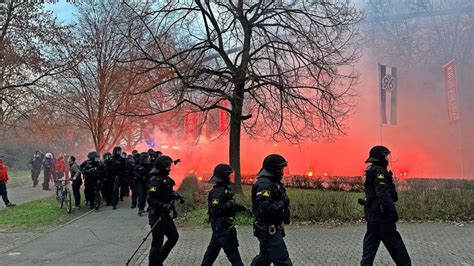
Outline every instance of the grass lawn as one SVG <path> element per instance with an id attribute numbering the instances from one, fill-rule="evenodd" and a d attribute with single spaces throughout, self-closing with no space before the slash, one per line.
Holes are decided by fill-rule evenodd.
<path id="1" fill-rule="evenodd" d="M 14 187 L 21 186 L 27 184 L 32 184 L 31 177 L 31 172 L 28 170 L 16 170 L 14 171 L 8 171 L 9 177 L 8 187 Z M 42 178 L 42 174 L 41 173 L 40 178 Z"/>
<path id="2" fill-rule="evenodd" d="M 68 214 L 65 205 L 61 210 L 57 206 L 55 196 L 52 196 L 47 198 L 19 205 L 13 208 L 5 209 L 0 212 L 0 230 L 9 232 L 22 231 L 32 231 L 37 232 L 44 231 L 69 221 L 89 211 L 89 208 L 73 209 L 71 214 Z"/>
<path id="3" fill-rule="evenodd" d="M 437 190 L 427 189 L 416 189 L 418 190 L 403 191 L 399 192 L 399 200 L 397 207 L 401 220 L 410 221 L 474 221 L 474 189 L 441 189 Z M 363 198 L 364 194 L 359 192 L 332 191 L 317 189 L 286 188 L 290 201 L 292 221 L 298 223 L 317 223 L 321 222 L 333 224 L 363 221 L 363 207 L 357 203 L 357 198 Z M 196 195 L 206 198 L 208 186 L 198 192 L 190 193 L 186 191 L 182 191 L 187 201 L 187 206 L 181 207 L 178 223 L 183 226 L 206 226 L 207 210 L 205 200 L 196 200 Z M 236 194 L 236 202 L 251 207 L 251 186 L 243 186 L 244 194 Z M 237 224 L 248 225 L 252 224 L 252 219 L 240 214 L 237 218 Z"/>

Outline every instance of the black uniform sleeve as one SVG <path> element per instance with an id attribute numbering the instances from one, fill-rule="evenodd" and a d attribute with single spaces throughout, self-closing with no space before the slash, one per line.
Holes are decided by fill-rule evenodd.
<path id="1" fill-rule="evenodd" d="M 380 203 L 390 208 L 395 206 L 394 205 L 394 201 L 393 201 L 391 193 L 392 189 L 391 184 L 388 179 L 388 172 L 380 169 L 375 171 L 374 185 L 375 189 L 376 196 Z"/>
<path id="2" fill-rule="evenodd" d="M 161 209 L 163 205 L 163 203 L 160 199 L 160 191 L 164 189 L 163 183 L 161 179 L 160 179 L 155 178 L 150 180 L 150 184 L 147 195 L 148 193 L 147 201 L 149 205 L 153 208 L 157 209 Z"/>
<path id="3" fill-rule="evenodd" d="M 270 217 L 274 220 L 279 220 L 280 215 L 284 212 L 285 204 L 284 200 L 278 200 L 274 197 L 271 183 L 263 182 L 256 186 L 255 193 L 255 198 L 258 203 L 259 213 L 264 216 Z"/>
<path id="4" fill-rule="evenodd" d="M 226 202 L 224 193 L 221 189 L 215 188 L 214 188 L 209 192 L 208 197 L 208 207 L 209 213 L 211 217 L 223 217 L 225 213 L 226 207 L 227 202 Z"/>

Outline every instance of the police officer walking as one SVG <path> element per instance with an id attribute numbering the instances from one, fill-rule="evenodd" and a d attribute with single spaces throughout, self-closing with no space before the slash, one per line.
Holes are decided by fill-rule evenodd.
<path id="1" fill-rule="evenodd" d="M 257 176 L 257 180 L 252 188 L 252 211 L 255 216 L 254 227 L 254 234 L 258 239 L 260 243 L 260 252 L 253 260 L 251 265 L 269 265 L 272 263 L 275 265 L 292 265 L 286 245 L 283 238 L 285 234 L 283 223 L 288 224 L 290 223 L 289 199 L 286 193 L 286 189 L 281 181 L 284 173 L 283 170 L 288 164 L 283 156 L 276 154 L 271 154 L 266 157 L 263 162 L 263 166 Z"/>
<path id="2" fill-rule="evenodd" d="M 127 171 L 127 167 L 125 159 L 122 156 L 122 151 L 121 147 L 117 146 L 113 148 L 113 155 L 110 159 L 107 164 L 107 168 L 113 181 L 112 200 L 113 209 L 116 210 L 119 199 L 120 193 L 120 188 L 122 184 L 122 180 L 126 179 Z"/>
<path id="3" fill-rule="evenodd" d="M 365 170 L 365 179 L 364 186 L 366 199 L 359 199 L 359 203 L 364 205 L 364 212 L 367 223 L 367 231 L 364 238 L 361 265 L 372 265 L 380 243 L 383 242 L 396 265 L 411 265 L 411 260 L 401 237 L 396 228 L 396 223 L 398 216 L 395 206 L 395 202 L 399 199 L 393 181 L 393 176 L 392 172 L 387 170 L 389 163 L 389 156 L 391 152 L 384 146 L 375 146 L 370 150 L 369 157 L 365 162 L 372 164 Z"/>
<path id="4" fill-rule="evenodd" d="M 103 156 L 103 164 L 105 165 L 107 172 L 106 176 L 104 177 L 103 182 L 101 188 L 102 195 L 106 203 L 106 206 L 111 206 L 112 204 L 112 198 L 114 181 L 109 169 L 107 168 L 110 166 L 109 161 L 111 158 L 111 154 L 110 152 L 106 152 Z"/>
<path id="5" fill-rule="evenodd" d="M 137 178 L 135 174 L 135 168 L 138 164 L 140 160 L 140 154 L 137 152 L 130 156 L 132 156 L 129 160 L 129 168 L 130 166 L 128 177 L 129 175 L 129 185 L 131 190 L 132 196 L 131 194 L 132 199 L 132 203 L 131 208 L 136 208 L 137 206 L 138 195 Z"/>
<path id="6" fill-rule="evenodd" d="M 228 259 L 233 266 L 238 265 L 244 265 L 239 254 L 238 245 L 237 232 L 234 225 L 236 212 L 246 212 L 251 215 L 251 211 L 246 207 L 235 202 L 231 186 L 230 176 L 233 172 L 232 166 L 225 164 L 220 164 L 215 167 L 210 183 L 217 183 L 208 194 L 208 208 L 209 220 L 213 231 L 211 239 L 201 264 L 204 266 L 213 265 L 222 247 Z"/>
<path id="7" fill-rule="evenodd" d="M 142 215 L 144 212 L 146 203 L 147 193 L 147 188 L 149 181 L 150 173 L 151 169 L 151 165 L 149 161 L 149 157 L 147 151 L 140 154 L 139 162 L 136 165 L 134 171 L 134 175 L 136 178 L 136 184 L 138 207 L 138 215 Z"/>
<path id="8" fill-rule="evenodd" d="M 149 216 L 149 223 L 152 228 L 152 242 L 149 257 L 149 266 L 163 265 L 163 263 L 171 251 L 178 241 L 179 235 L 173 219 L 177 217 L 177 214 L 173 204 L 174 200 L 179 199 L 184 202 L 183 198 L 173 190 L 175 182 L 169 175 L 173 161 L 169 156 L 163 156 L 155 160 L 154 167 L 150 173 L 151 177 L 148 192 L 148 198 L 147 200 L 150 207 Z M 163 246 L 164 236 L 168 237 L 166 242 Z"/>
<path id="9" fill-rule="evenodd" d="M 35 152 L 31 161 L 30 160 L 31 168 L 31 176 L 33 184 L 33 187 L 36 187 L 38 184 L 38 179 L 41 171 L 43 158 L 42 157 L 42 153 L 41 155 L 40 151 L 35 151 Z"/>
<path id="10" fill-rule="evenodd" d="M 107 173 L 104 165 L 100 161 L 100 156 L 96 153 L 91 154 L 91 159 L 85 166 L 83 172 L 86 182 L 89 184 L 86 189 L 85 193 L 89 195 L 90 210 L 94 208 L 97 210 L 99 209 L 101 202 L 100 187 L 103 179 Z"/>

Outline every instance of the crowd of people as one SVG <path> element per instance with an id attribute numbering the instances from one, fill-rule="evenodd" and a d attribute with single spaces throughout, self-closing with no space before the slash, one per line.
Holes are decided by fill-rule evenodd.
<path id="1" fill-rule="evenodd" d="M 84 188 L 87 205 L 92 209 L 99 209 L 103 197 L 108 207 L 117 208 L 117 203 L 125 197 L 131 195 L 132 199 L 132 208 L 138 208 L 138 214 L 142 216 L 148 203 L 148 219 L 151 229 L 152 241 L 149 256 L 149 265 L 162 265 L 180 238 L 174 220 L 177 216 L 174 204 L 177 200 L 184 202 L 183 197 L 174 190 L 175 181 L 170 177 L 171 167 L 179 161 L 161 153 L 150 150 L 143 152 L 134 151 L 129 156 L 118 146 L 110 153 L 105 153 L 101 159 L 97 152 L 90 152 L 86 161 L 79 165 L 73 155 L 68 160 L 76 206 L 80 206 L 80 188 L 84 177 Z M 210 182 L 214 184 L 208 195 L 208 208 L 209 220 L 212 230 L 212 237 L 203 258 L 201 265 L 212 265 L 222 248 L 232 265 L 244 265 L 238 250 L 237 232 L 234 225 L 236 212 L 244 212 L 254 217 L 254 234 L 260 242 L 259 252 L 252 261 L 251 265 L 293 265 L 284 240 L 285 232 L 284 224 L 290 224 L 290 201 L 282 181 L 284 169 L 289 164 L 283 156 L 273 153 L 265 158 L 252 189 L 252 209 L 236 203 L 231 185 L 231 176 L 234 172 L 231 166 L 226 164 L 219 164 L 215 168 Z M 398 216 L 395 206 L 398 197 L 393 180 L 393 173 L 388 170 L 390 151 L 384 146 L 376 146 L 371 149 L 366 163 L 371 163 L 366 170 L 364 184 L 366 199 L 359 199 L 359 203 L 364 206 L 365 218 L 367 222 L 367 230 L 364 239 L 361 265 L 372 265 L 381 241 L 397 265 L 411 265 L 410 257 L 401 237 L 396 228 Z M 55 161 L 47 154 L 41 164 L 45 169 L 45 184 L 49 179 L 50 174 L 53 178 L 65 176 L 60 170 L 67 168 L 56 164 L 60 157 Z M 34 186 L 38 171 L 32 170 Z M 32 160 L 32 165 L 40 165 L 39 161 Z"/>
<path id="2" fill-rule="evenodd" d="M 141 215 L 145 212 L 147 188 L 153 163 L 163 153 L 150 149 L 146 152 L 139 153 L 136 149 L 129 155 L 118 146 L 113 149 L 112 153 L 108 152 L 104 153 L 102 157 L 95 151 L 89 152 L 86 160 L 81 163 L 77 162 L 76 157 L 67 155 L 60 154 L 56 159 L 53 153 L 48 153 L 44 154 L 39 151 L 35 152 L 30 162 L 31 166 L 31 176 L 34 187 L 38 186 L 38 180 L 42 169 L 43 171 L 43 190 L 50 190 L 50 183 L 57 184 L 60 182 L 71 182 L 75 205 L 77 208 L 81 207 L 81 187 L 84 186 L 85 204 L 89 208 L 98 210 L 104 200 L 107 206 L 111 206 L 116 209 L 119 201 L 123 201 L 124 197 L 131 196 L 132 200 L 131 208 L 138 208 L 138 214 Z"/>

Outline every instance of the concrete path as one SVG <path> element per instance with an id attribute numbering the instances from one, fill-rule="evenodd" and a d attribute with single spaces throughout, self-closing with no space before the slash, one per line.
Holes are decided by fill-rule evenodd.
<path id="1" fill-rule="evenodd" d="M 129 198 L 114 211 L 109 207 L 104 207 L 98 212 L 93 212 L 73 222 L 7 251 L 0 251 L 0 265 L 123 265 L 149 230 L 146 216 L 138 217 L 136 209 L 130 209 Z M 350 225 L 331 229 L 319 226 L 288 226 L 286 240 L 290 255 L 295 265 L 357 265 L 360 258 L 365 225 Z M 457 226 L 453 224 L 400 224 L 399 228 L 413 260 L 413 265 L 474 265 L 474 225 Z M 199 265 L 210 238 L 210 229 L 189 229 L 179 228 L 180 240 L 164 265 Z M 258 243 L 250 227 L 238 227 L 240 250 L 245 264 L 249 265 L 252 258 L 258 251 Z M 132 265 L 148 265 L 147 254 L 150 244 L 150 239 L 138 253 Z M 393 265 L 391 259 L 382 245 L 376 259 L 376 265 Z M 215 265 L 229 265 L 222 251 Z"/>
<path id="2" fill-rule="evenodd" d="M 10 202 L 17 204 L 17 205 L 36 200 L 42 199 L 55 194 L 54 189 L 54 185 L 49 187 L 53 190 L 49 191 L 42 190 L 41 186 L 33 187 L 29 184 L 9 188 L 7 183 L 7 191 Z M 0 210 L 6 208 L 2 200 Z"/>

